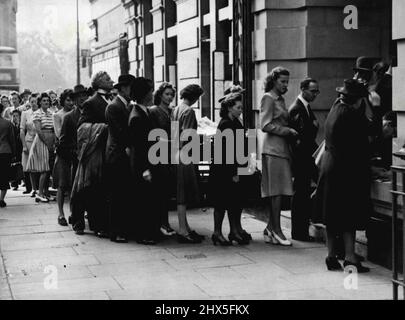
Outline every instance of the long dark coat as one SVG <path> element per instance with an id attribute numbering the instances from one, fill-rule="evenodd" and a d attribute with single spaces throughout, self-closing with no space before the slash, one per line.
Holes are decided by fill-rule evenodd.
<path id="1" fill-rule="evenodd" d="M 362 110 L 357 110 L 352 106 L 345 104 L 340 100 L 332 107 L 325 124 L 326 148 L 322 160 L 317 192 L 316 197 L 316 205 L 318 216 L 329 230 L 339 232 L 361 230 L 365 230 L 372 210 L 370 195 L 371 187 L 370 146 L 368 137 L 369 123 Z"/>
<path id="2" fill-rule="evenodd" d="M 133 194 L 131 198 L 134 202 L 135 208 L 131 223 L 131 228 L 135 231 L 131 234 L 138 240 L 157 240 L 160 234 L 160 218 L 156 211 L 156 190 L 152 174 L 152 182 L 147 182 L 142 175 L 148 170 L 153 173 L 153 167 L 150 162 L 148 156 L 149 150 L 152 145 L 148 140 L 149 134 L 153 128 L 152 122 L 148 112 L 146 113 L 139 105 L 135 105 L 132 109 L 129 118 L 129 135 L 131 152 L 130 157 L 131 178 L 133 184 L 131 188 Z"/>
<path id="3" fill-rule="evenodd" d="M 210 169 L 209 184 L 210 187 L 209 198 L 212 204 L 216 207 L 226 209 L 237 207 L 240 207 L 243 203 L 241 198 L 243 195 L 242 193 L 241 182 L 234 183 L 232 178 L 238 175 L 238 168 L 242 166 L 237 163 L 236 153 L 237 143 L 237 130 L 244 130 L 244 127 L 238 119 L 232 120 L 227 117 L 221 119 L 217 129 L 220 133 L 229 130 L 233 132 L 234 136 L 234 141 L 228 141 L 224 137 L 221 142 L 222 146 L 222 164 L 212 164 Z M 233 144 L 233 164 L 227 164 L 227 160 L 226 156 L 227 152 L 227 146 L 231 151 L 229 144 Z"/>

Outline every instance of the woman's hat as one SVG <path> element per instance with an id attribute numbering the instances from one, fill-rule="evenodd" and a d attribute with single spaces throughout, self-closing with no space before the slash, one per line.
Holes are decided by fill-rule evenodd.
<path id="1" fill-rule="evenodd" d="M 29 95 L 33 94 L 32 93 L 30 89 L 24 89 L 24 90 L 21 94 L 22 96 L 26 94 Z"/>
<path id="2" fill-rule="evenodd" d="M 231 86 L 225 90 L 224 95 L 224 96 L 217 101 L 220 103 L 221 103 L 225 100 L 228 99 L 229 96 L 236 93 L 237 94 L 241 94 L 245 92 L 246 90 L 247 89 L 243 89 L 240 85 L 233 85 Z"/>
<path id="3" fill-rule="evenodd" d="M 358 97 L 367 97 L 369 93 L 366 87 L 361 83 L 357 80 L 353 79 L 346 79 L 348 80 L 344 80 L 344 85 L 345 86 L 336 88 L 336 91 L 347 96 Z"/>
<path id="4" fill-rule="evenodd" d="M 126 86 L 130 85 L 134 83 L 136 78 L 132 75 L 128 74 L 129 75 L 120 75 L 118 81 L 119 82 L 114 85 L 114 88 L 119 89 L 120 89 L 121 86 Z"/>
<path id="5" fill-rule="evenodd" d="M 355 68 L 352 69 L 355 71 L 362 71 L 371 72 L 373 71 L 374 63 L 373 59 L 369 57 L 362 56 L 357 59 Z"/>

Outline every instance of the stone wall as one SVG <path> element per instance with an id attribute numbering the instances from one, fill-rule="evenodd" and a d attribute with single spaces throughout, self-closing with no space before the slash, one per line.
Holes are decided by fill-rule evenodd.
<path id="1" fill-rule="evenodd" d="M 16 20 L 17 6 L 17 0 L 2 0 L 0 3 L 0 46 L 10 47 L 17 48 Z"/>

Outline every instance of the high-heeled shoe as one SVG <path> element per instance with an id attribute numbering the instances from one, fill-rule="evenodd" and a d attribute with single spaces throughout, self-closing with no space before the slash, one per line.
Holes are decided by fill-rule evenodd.
<path id="1" fill-rule="evenodd" d="M 249 243 L 249 241 L 245 239 L 244 239 L 239 235 L 234 234 L 230 234 L 229 233 L 228 238 L 231 243 L 236 242 L 239 244 L 237 245 L 248 245 Z"/>
<path id="2" fill-rule="evenodd" d="M 327 257 L 325 260 L 326 265 L 328 270 L 331 271 L 343 271 L 343 268 L 339 261 L 336 257 Z"/>
<path id="3" fill-rule="evenodd" d="M 49 203 L 49 199 L 46 199 L 48 198 L 42 196 L 36 195 L 35 200 L 38 204 L 39 202 L 44 203 Z"/>
<path id="4" fill-rule="evenodd" d="M 211 239 L 215 247 L 216 246 L 218 242 L 220 246 L 232 246 L 232 244 L 231 242 L 226 240 L 226 239 L 222 237 L 222 238 L 214 234 L 215 235 L 212 235 Z"/>
<path id="5" fill-rule="evenodd" d="M 202 240 L 200 239 L 195 238 L 191 236 L 191 234 L 186 235 L 186 236 L 179 234 L 177 234 L 177 239 L 178 243 L 183 244 L 198 244 L 202 242 Z"/>
<path id="6" fill-rule="evenodd" d="M 271 233 L 273 244 L 277 244 L 283 246 L 292 246 L 292 242 L 286 239 L 285 240 L 283 239 L 273 231 L 272 230 L 272 235 Z"/>
<path id="7" fill-rule="evenodd" d="M 345 269 L 346 271 L 346 267 L 348 270 L 351 266 L 354 269 L 356 269 L 357 273 L 366 273 L 370 272 L 370 268 L 363 266 L 360 262 L 354 263 L 348 261 L 344 261 L 343 266 Z"/>
<path id="8" fill-rule="evenodd" d="M 202 241 L 205 240 L 205 236 L 199 234 L 195 231 L 194 230 L 190 231 L 189 235 L 196 239 L 198 239 Z"/>

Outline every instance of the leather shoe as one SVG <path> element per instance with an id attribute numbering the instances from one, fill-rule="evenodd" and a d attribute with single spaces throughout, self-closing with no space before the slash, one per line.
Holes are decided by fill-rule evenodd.
<path id="1" fill-rule="evenodd" d="M 76 235 L 80 235 L 80 236 L 85 234 L 84 231 L 85 230 L 83 230 L 77 229 L 79 230 L 74 230 L 74 231 Z"/>
<path id="2" fill-rule="evenodd" d="M 345 260 L 343 265 L 346 271 L 347 270 L 351 268 L 349 267 L 353 267 L 357 272 L 358 273 L 366 273 L 370 272 L 370 268 L 363 266 L 360 262 L 356 263 L 353 263 Z"/>
<path id="3" fill-rule="evenodd" d="M 102 238 L 109 238 L 109 236 L 107 232 L 103 231 L 100 231 L 96 232 L 97 237 Z"/>
<path id="4" fill-rule="evenodd" d="M 59 217 L 58 219 L 58 223 L 60 226 L 64 226 L 64 227 L 68 226 L 68 224 L 65 218 L 66 217 Z"/>
<path id="5" fill-rule="evenodd" d="M 342 266 L 338 260 L 337 258 L 331 257 L 327 257 L 325 261 L 326 265 L 327 265 L 327 269 L 330 271 L 343 271 L 343 267 Z"/>
<path id="6" fill-rule="evenodd" d="M 114 238 L 113 236 L 110 240 L 113 242 L 118 243 L 128 243 L 128 239 L 124 237 L 120 236 L 116 236 Z"/>

